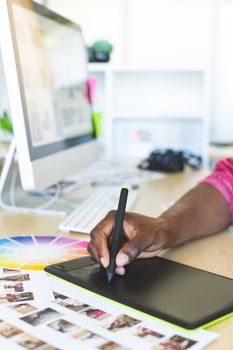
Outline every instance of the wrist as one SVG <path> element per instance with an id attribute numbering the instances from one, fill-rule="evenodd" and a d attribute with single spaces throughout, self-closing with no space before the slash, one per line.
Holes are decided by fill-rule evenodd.
<path id="1" fill-rule="evenodd" d="M 165 212 L 158 218 L 158 219 L 162 220 L 165 233 L 165 247 L 163 248 L 167 248 L 175 245 L 179 243 L 180 238 L 178 237 L 180 236 L 179 231 L 180 233 L 179 226 L 179 219 L 178 214 L 170 210 L 169 210 Z"/>

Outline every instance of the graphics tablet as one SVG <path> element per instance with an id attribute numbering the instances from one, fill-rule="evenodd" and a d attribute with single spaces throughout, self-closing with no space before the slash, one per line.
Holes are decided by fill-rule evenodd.
<path id="1" fill-rule="evenodd" d="M 228 278 L 178 263 L 159 257 L 148 259 L 138 259 L 127 266 L 127 271 L 125 276 L 115 276 L 110 284 L 107 282 L 106 271 L 88 257 L 72 260 L 62 263 L 51 265 L 45 268 L 47 272 L 58 277 L 90 291 L 160 319 L 170 322 L 187 329 L 193 329 L 207 324 L 233 312 L 233 280 Z"/>

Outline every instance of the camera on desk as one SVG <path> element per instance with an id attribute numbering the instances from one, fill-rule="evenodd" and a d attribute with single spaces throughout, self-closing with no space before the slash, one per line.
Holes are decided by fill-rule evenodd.
<path id="1" fill-rule="evenodd" d="M 187 165 L 194 169 L 200 169 L 202 164 L 202 160 L 201 156 L 193 154 L 194 153 L 183 151 L 178 151 L 169 149 L 162 150 L 159 149 L 152 151 L 146 159 L 142 160 L 138 167 L 144 170 L 151 170 L 172 173 L 184 171 L 185 165 Z"/>

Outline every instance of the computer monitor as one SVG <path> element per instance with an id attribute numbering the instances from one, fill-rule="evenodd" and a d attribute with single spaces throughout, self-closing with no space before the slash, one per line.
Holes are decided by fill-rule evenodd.
<path id="1" fill-rule="evenodd" d="M 82 167 L 95 160 L 98 152 L 91 119 L 91 109 L 87 97 L 87 58 L 80 27 L 75 23 L 30 0 L 0 0 L 0 27 L 1 47 L 11 112 L 21 180 L 23 189 L 27 191 L 37 191 L 57 182 L 67 176 L 75 173 Z"/>

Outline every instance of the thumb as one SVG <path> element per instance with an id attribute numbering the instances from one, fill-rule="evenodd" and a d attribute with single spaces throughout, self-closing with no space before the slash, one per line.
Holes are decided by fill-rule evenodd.
<path id="1" fill-rule="evenodd" d="M 116 263 L 117 267 L 122 267 L 127 264 L 129 263 L 137 257 L 146 247 L 145 240 L 142 239 L 142 237 L 134 237 L 134 238 L 125 244 L 121 249 L 117 255 L 116 259 Z"/>

